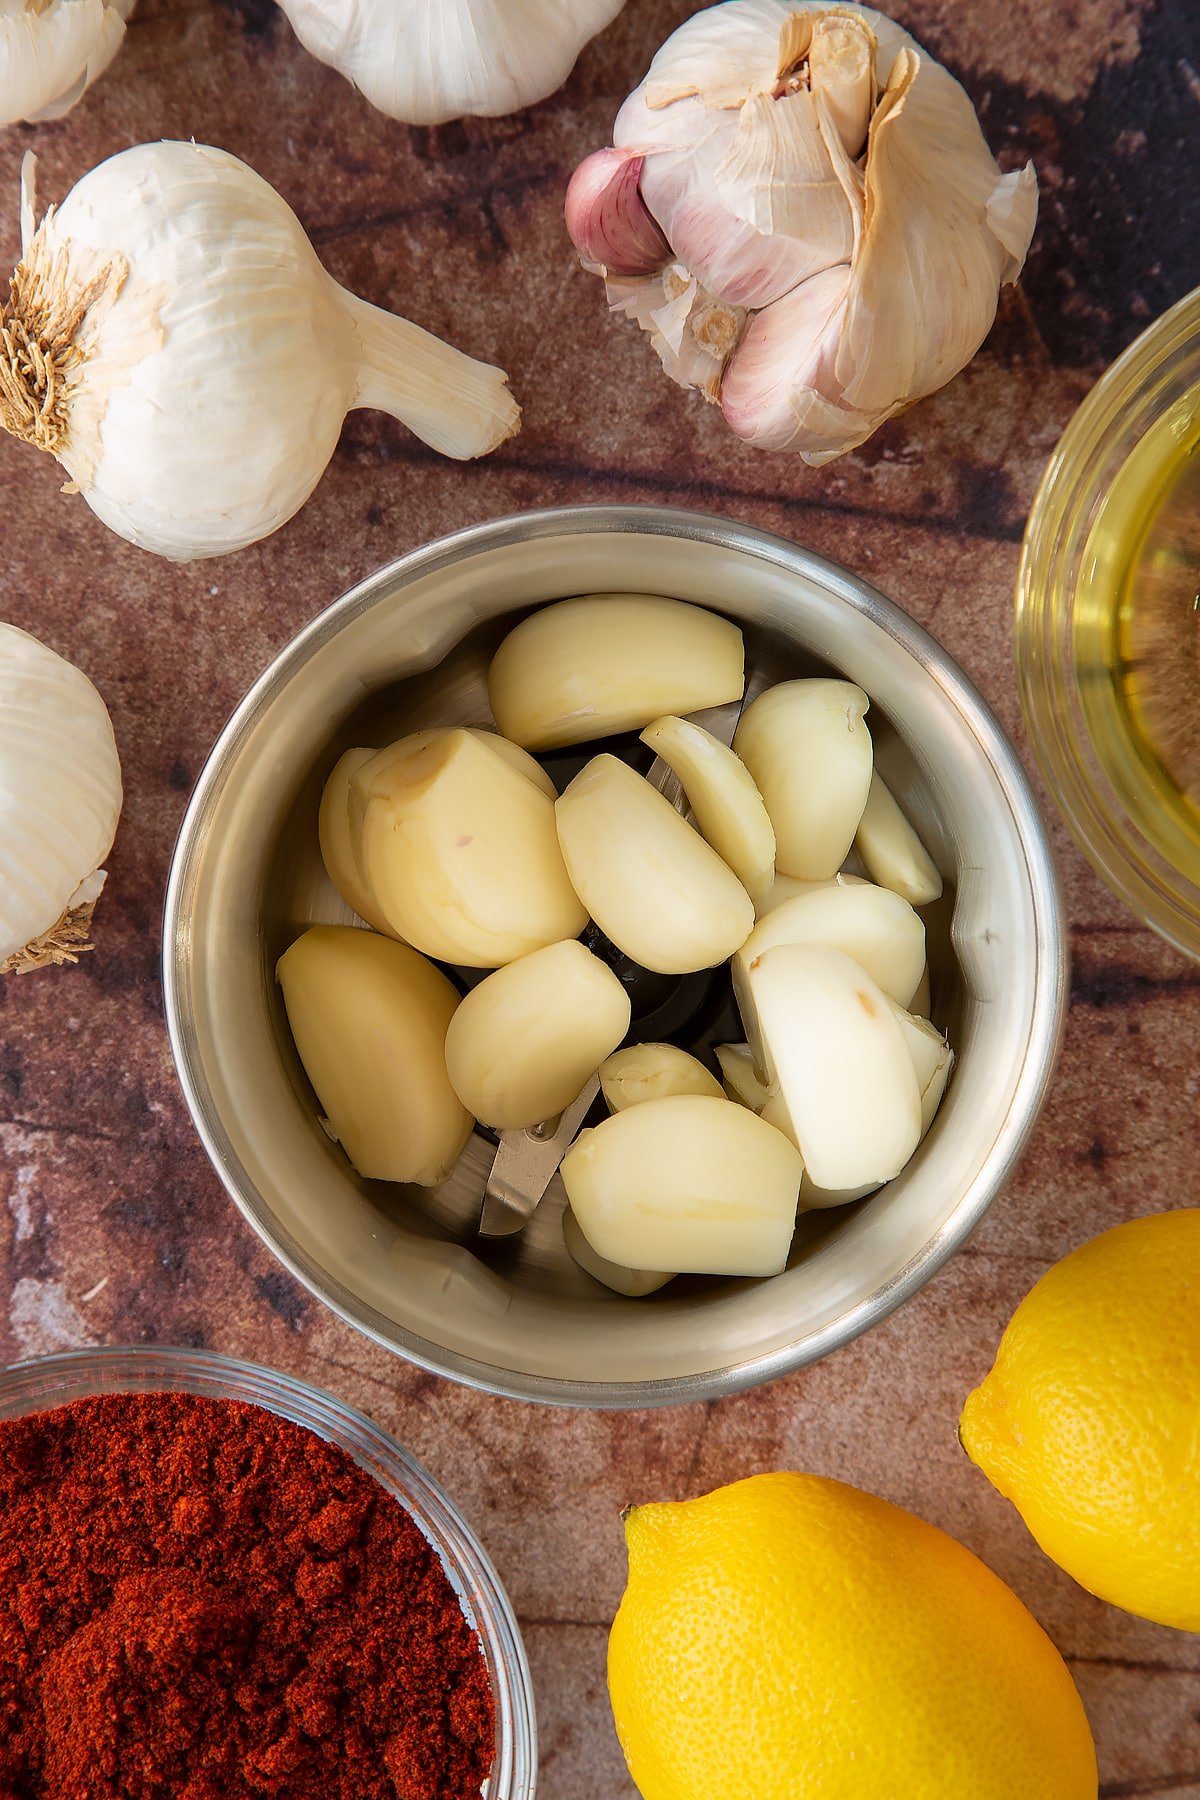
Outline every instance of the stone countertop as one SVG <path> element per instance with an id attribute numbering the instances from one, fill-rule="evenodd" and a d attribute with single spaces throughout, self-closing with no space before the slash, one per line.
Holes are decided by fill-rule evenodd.
<path id="1" fill-rule="evenodd" d="M 666 33 L 694 9 L 686 0 L 632 0 L 556 97 L 512 119 L 411 130 L 378 117 L 336 74 L 306 56 L 269 0 L 142 0 L 118 63 L 65 122 L 0 132 L 0 255 L 16 260 L 18 161 L 36 144 L 42 200 L 59 197 L 97 160 L 146 138 L 194 136 L 242 155 L 287 196 L 338 279 L 506 367 L 525 406 L 524 432 L 487 462 L 442 462 L 381 414 L 352 414 L 327 475 L 298 519 L 244 554 L 179 568 L 137 551 L 104 530 L 49 460 L 11 441 L 0 446 L 0 615 L 36 633 L 87 670 L 109 702 L 124 762 L 127 800 L 92 954 L 75 969 L 7 981 L 0 1004 L 0 1360 L 128 1340 L 203 1346 L 271 1363 L 331 1389 L 393 1431 L 456 1496 L 498 1565 L 524 1627 L 540 1709 L 544 1800 L 630 1796 L 605 1703 L 604 1639 L 625 1578 L 618 1510 L 628 1500 L 693 1494 L 759 1469 L 793 1466 L 841 1476 L 908 1506 L 963 1539 L 1021 1594 L 1062 1650 L 1082 1690 L 1098 1741 L 1104 1798 L 1200 1796 L 1200 1649 L 1197 1638 L 1144 1624 L 1088 1596 L 1041 1556 L 1016 1515 L 960 1452 L 954 1422 L 1021 1294 L 1062 1253 L 1122 1218 L 1200 1199 L 1200 974 L 1121 910 L 1052 820 L 1072 925 L 1073 1003 L 1054 1091 L 1019 1171 L 967 1246 L 900 1312 L 818 1366 L 727 1401 L 639 1414 L 549 1412 L 475 1393 L 410 1368 L 337 1321 L 291 1279 L 234 1213 L 195 1138 L 175 1079 L 160 1007 L 159 916 L 169 857 L 189 789 L 222 722 L 265 663 L 328 601 L 386 560 L 442 532 L 527 507 L 575 502 L 666 502 L 710 510 L 783 533 L 866 574 L 942 639 L 1026 748 L 1011 663 L 1011 600 L 1023 522 L 1045 459 L 1099 368 L 1200 275 L 1194 156 L 1200 132 L 1200 35 L 1193 7 L 1145 0 L 903 0 L 898 17 L 963 79 L 1005 166 L 1035 157 L 1042 184 L 1042 218 L 1024 278 L 967 373 L 823 472 L 738 445 L 712 410 L 668 384 L 636 329 L 606 317 L 598 283 L 580 273 L 561 226 L 561 193 L 574 162 L 607 139 L 616 107 Z"/>

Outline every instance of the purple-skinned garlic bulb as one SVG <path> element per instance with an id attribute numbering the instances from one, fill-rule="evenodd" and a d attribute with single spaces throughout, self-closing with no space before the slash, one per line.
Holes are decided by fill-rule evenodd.
<path id="1" fill-rule="evenodd" d="M 649 335 L 668 375 L 720 405 L 735 433 L 762 448 L 791 451 L 818 465 L 862 443 L 885 419 L 942 386 L 973 357 L 994 320 L 999 288 L 1019 275 L 1036 221 L 1037 187 L 1033 166 L 1002 175 L 987 147 L 970 101 L 960 84 L 895 23 L 869 8 L 820 0 L 727 0 L 690 18 L 658 51 L 644 80 L 619 110 L 612 146 L 585 159 L 571 180 L 566 205 L 567 227 L 586 267 L 604 276 L 610 307 L 634 318 Z"/>

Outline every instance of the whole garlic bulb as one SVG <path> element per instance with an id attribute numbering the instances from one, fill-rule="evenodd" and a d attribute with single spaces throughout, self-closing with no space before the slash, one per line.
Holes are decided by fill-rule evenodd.
<path id="1" fill-rule="evenodd" d="M 22 256 L 0 315 L 0 426 L 56 456 L 98 516 L 130 542 L 181 561 L 243 548 L 282 526 L 306 500 L 329 462 L 348 409 L 374 406 L 390 412 L 436 450 L 462 459 L 487 453 L 519 428 L 519 412 L 502 371 L 467 357 L 419 327 L 348 294 L 322 268 L 298 220 L 276 191 L 244 163 L 221 150 L 182 141 L 135 146 L 93 169 L 35 231 L 31 158 L 22 171 Z"/>
<path id="2" fill-rule="evenodd" d="M 567 226 L 586 266 L 606 277 L 610 307 L 633 317 L 650 336 L 669 376 L 720 404 L 735 433 L 762 448 L 797 451 L 808 463 L 820 464 L 862 443 L 885 419 L 946 383 L 973 356 L 993 322 L 999 288 L 1019 275 L 1036 220 L 1037 188 L 1033 167 L 1002 176 L 987 147 L 970 101 L 960 84 L 891 20 L 866 7 L 818 0 L 728 0 L 688 19 L 659 50 L 642 85 L 624 102 L 614 127 L 614 147 L 586 159 L 571 181 L 566 204 Z"/>
<path id="3" fill-rule="evenodd" d="M 87 947 L 92 910 L 106 879 L 100 866 L 113 843 L 122 801 L 120 762 L 107 709 L 95 687 L 79 669 L 18 627 L 0 623 L 0 975 L 74 960 Z"/>
<path id="4" fill-rule="evenodd" d="M 126 21 L 136 0 L 0 0 L 0 127 L 22 120 L 36 122 L 55 120 L 69 111 L 115 58 L 124 38 Z"/>
<path id="5" fill-rule="evenodd" d="M 496 116 L 510 113 L 552 94 L 567 78 L 582 47 L 617 16 L 625 0 L 448 0 L 279 0 L 304 47 L 352 81 L 372 105 L 393 118 L 412 124 L 434 125 L 465 115 Z"/>

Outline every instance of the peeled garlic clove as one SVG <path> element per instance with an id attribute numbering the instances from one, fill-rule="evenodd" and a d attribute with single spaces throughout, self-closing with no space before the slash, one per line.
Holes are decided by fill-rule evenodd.
<path id="1" fill-rule="evenodd" d="M 764 803 L 746 767 L 730 748 L 693 722 L 668 714 L 647 727 L 640 735 L 680 780 L 701 833 L 728 865 L 755 901 L 770 890 L 774 876 L 775 836 Z"/>
<path id="2" fill-rule="evenodd" d="M 925 905 L 939 898 L 943 889 L 942 877 L 915 830 L 902 811 L 880 775 L 874 771 L 867 802 L 855 838 L 856 847 L 873 880 L 899 894 L 914 906 Z"/>
<path id="3" fill-rule="evenodd" d="M 564 209 L 567 230 L 585 265 L 594 272 L 619 276 L 639 276 L 658 268 L 671 259 L 670 247 L 639 194 L 638 184 L 644 159 L 632 152 L 608 148 L 597 151 L 577 167 L 568 185 Z"/>
<path id="4" fill-rule="evenodd" d="M 560 844 L 571 883 L 593 919 L 620 950 L 647 969 L 664 973 L 684 973 L 722 963 L 745 940 L 753 925 L 753 907 L 748 895 L 724 862 L 656 789 L 617 758 L 604 753 L 592 759 L 568 786 L 555 807 Z"/>
<path id="5" fill-rule="evenodd" d="M 675 1094 L 692 1094 L 723 1098 L 721 1087 L 709 1070 L 693 1056 L 670 1043 L 643 1043 L 618 1050 L 606 1059 L 599 1069 L 602 1092 L 611 1114 L 633 1105 Z"/>
<path id="6" fill-rule="evenodd" d="M 644 1297 L 659 1290 L 674 1278 L 670 1273 L 629 1268 L 615 1264 L 598 1255 L 590 1244 L 568 1205 L 563 1214 L 563 1234 L 566 1247 L 573 1260 L 589 1275 L 614 1291 L 628 1297 Z"/>
<path id="7" fill-rule="evenodd" d="M 811 1180 L 823 1189 L 849 1189 L 890 1180 L 905 1164 L 920 1140 L 920 1095 L 912 1058 L 886 995 L 857 964 L 838 950 L 808 945 L 778 945 L 757 956 L 747 969 L 748 1036 L 761 1044 L 768 1081 L 778 1087 Z"/>
<path id="8" fill-rule="evenodd" d="M 0 5 L 0 127 L 20 121 L 39 122 L 60 118 L 76 104 L 90 85 L 107 69 L 121 47 L 134 0 L 17 0 L 16 5 Z"/>
<path id="9" fill-rule="evenodd" d="M 836 875 L 851 846 L 866 803 L 872 772 L 872 744 L 863 718 L 870 702 L 861 687 L 846 681 L 822 678 L 791 681 L 770 688 L 749 705 L 740 720 L 732 743 L 760 791 L 776 835 L 776 867 L 781 873 L 807 880 L 826 880 Z"/>
<path id="10" fill-rule="evenodd" d="M 498 648 L 487 675 L 491 707 L 502 734 L 530 750 L 564 746 L 643 727 L 665 712 L 687 713 L 740 698 L 745 683 L 742 634 L 731 622 L 699 607 L 657 596 L 612 594 L 565 600 L 543 608 L 513 628 Z"/>
<path id="11" fill-rule="evenodd" d="M 496 970 L 464 996 L 446 1038 L 446 1064 L 454 1090 L 478 1120 L 500 1130 L 522 1129 L 554 1118 L 579 1095 L 585 1084 L 629 1030 L 630 1000 L 617 977 L 583 945 L 573 940 L 548 945 Z"/>
<path id="12" fill-rule="evenodd" d="M 467 115 L 490 117 L 508 114 L 549 96 L 565 82 L 582 48 L 617 16 L 623 0 L 488 0 L 344 0 L 279 0 L 303 46 L 352 82 L 373 106 L 391 118 L 415 125 L 436 125 Z"/>
<path id="13" fill-rule="evenodd" d="M 354 851 L 349 818 L 350 778 L 379 753 L 375 750 L 359 747 L 344 752 L 325 783 L 319 813 L 319 839 L 322 858 L 329 878 L 345 903 L 374 929 L 385 935 L 397 936 L 372 898 L 359 870 Z M 532 756 L 496 733 L 470 727 L 471 734 L 492 749 L 553 801 L 558 796 L 553 782 Z M 431 738 L 431 732 L 413 734 L 408 741 L 414 746 Z"/>
<path id="14" fill-rule="evenodd" d="M 354 774 L 349 787 L 352 849 L 367 890 L 392 931 L 431 957 L 465 966 L 494 968 L 581 932 L 588 918 L 568 879 L 556 835 L 554 805 L 542 789 L 493 748 L 487 735 L 456 728 L 417 733 L 382 751 Z"/>
<path id="15" fill-rule="evenodd" d="M 384 935 L 395 935 L 380 910 L 376 908 L 358 869 L 352 846 L 349 819 L 349 795 L 351 778 L 378 753 L 374 750 L 358 747 L 347 750 L 334 766 L 323 789 L 318 818 L 319 845 L 324 866 L 331 882 L 346 904 L 375 930 Z"/>
<path id="16" fill-rule="evenodd" d="M 928 1084 L 921 1092 L 921 1134 L 923 1138 L 929 1130 L 943 1097 L 955 1060 L 954 1053 L 947 1044 L 944 1056 L 940 1059 Z"/>
<path id="17" fill-rule="evenodd" d="M 916 990 L 907 1004 L 909 1012 L 926 1021 L 931 1017 L 931 982 L 929 966 L 927 962 Z"/>
<path id="18" fill-rule="evenodd" d="M 538 761 L 519 745 L 495 732 L 470 727 L 471 733 L 502 757 L 506 762 L 529 780 L 553 802 L 557 799 L 557 790 L 552 779 Z"/>
<path id="19" fill-rule="evenodd" d="M 914 1065 L 921 1102 L 921 1137 L 926 1134 L 942 1098 L 954 1058 L 946 1039 L 928 1020 L 914 1015 L 895 1005 L 893 1011 Z"/>
<path id="20" fill-rule="evenodd" d="M 88 947 L 93 906 L 105 882 L 102 864 L 114 840 L 123 798 L 120 762 L 107 707 L 89 678 L 37 639 L 10 624 L 0 623 L 0 974 L 22 972 L 75 960 Z"/>
<path id="21" fill-rule="evenodd" d="M 876 1191 L 882 1183 L 872 1180 L 854 1187 L 839 1189 L 820 1188 L 816 1185 L 806 1171 L 800 1190 L 800 1210 L 822 1210 L 851 1203 Z"/>
<path id="22" fill-rule="evenodd" d="M 785 1266 L 793 1232 L 803 1163 L 784 1135 L 728 1099 L 676 1094 L 627 1108 L 580 1135 L 562 1162 L 561 1172 L 573 1213 L 592 1248 L 609 1261 L 626 1267 L 736 1276 L 763 1276 L 779 1273 Z"/>
<path id="23" fill-rule="evenodd" d="M 776 873 L 770 886 L 762 896 L 755 901 L 756 917 L 761 919 L 787 901 L 805 893 L 834 885 L 840 879 L 854 879 L 850 877 L 835 876 L 824 881 L 809 881 Z"/>
<path id="24" fill-rule="evenodd" d="M 304 933 L 280 959 L 276 969 L 297 1051 L 333 1134 L 363 1177 L 432 1186 L 447 1178 L 471 1134 L 472 1119 L 453 1091 L 446 1072 L 444 1044 L 459 996 L 444 975 L 408 946 L 354 927 L 316 926 Z"/>
<path id="25" fill-rule="evenodd" d="M 519 411 L 501 370 L 473 360 L 420 328 L 348 293 L 328 276 L 287 202 L 248 166 L 224 151 L 190 142 L 159 142 L 127 149 L 90 171 L 34 231 L 31 158 L 22 172 L 22 254 L 0 312 L 0 337 L 38 346 L 38 354 L 6 359 L 6 381 L 0 385 L 0 428 L 56 456 L 96 515 L 130 542 L 181 561 L 240 549 L 281 527 L 308 498 L 332 456 L 348 410 L 364 406 L 389 411 L 438 452 L 465 459 L 487 453 L 519 428 Z"/>
<path id="26" fill-rule="evenodd" d="M 890 890 L 863 882 L 843 883 L 839 881 L 789 899 L 762 918 L 733 959 L 731 968 L 734 990 L 744 1015 L 747 972 L 755 958 L 778 944 L 816 944 L 838 949 L 858 963 L 891 1000 L 908 1005 L 925 969 L 926 939 L 924 923 L 908 902 Z"/>
<path id="27" fill-rule="evenodd" d="M 799 1150 L 794 1126 L 779 1086 L 765 1086 L 753 1063 L 753 1055 L 748 1046 L 731 1046 L 726 1048 L 744 1050 L 750 1069 L 740 1059 L 729 1063 L 731 1078 L 725 1083 L 734 1097 L 749 1105 L 766 1122 L 781 1132 Z M 817 1187 L 806 1169 L 802 1178 L 799 1195 L 799 1211 L 818 1210 L 847 1204 L 875 1191 L 879 1183 L 872 1181 L 847 1189 L 830 1189 Z"/>
<path id="28" fill-rule="evenodd" d="M 715 1052 L 725 1089 L 730 1098 L 758 1113 L 762 1112 L 770 1097 L 770 1090 L 756 1063 L 750 1045 L 745 1043 L 715 1046 Z"/>

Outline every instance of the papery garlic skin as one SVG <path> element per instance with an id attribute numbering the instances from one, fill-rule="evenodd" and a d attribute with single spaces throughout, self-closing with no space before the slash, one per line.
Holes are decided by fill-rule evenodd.
<path id="1" fill-rule="evenodd" d="M 448 979 L 412 948 L 356 927 L 317 926 L 306 931 L 280 958 L 276 970 L 298 1054 L 334 1135 L 359 1173 L 368 1178 L 435 1186 L 450 1174 L 470 1135 L 473 1121 L 453 1091 L 446 1072 L 444 1044 L 459 998 Z"/>
<path id="2" fill-rule="evenodd" d="M 563 1211 L 563 1235 L 566 1248 L 573 1261 L 588 1274 L 613 1291 L 626 1297 L 641 1298 L 659 1290 L 674 1278 L 671 1273 L 630 1268 L 613 1263 L 599 1255 L 589 1243 L 568 1205 Z"/>
<path id="3" fill-rule="evenodd" d="M 101 865 L 113 843 L 123 798 L 120 763 L 110 717 L 101 696 L 84 673 L 25 631 L 0 622 L 0 974 L 30 970 L 56 963 L 74 961 L 87 944 L 92 909 L 106 878 Z"/>
<path id="4" fill-rule="evenodd" d="M 498 647 L 487 673 L 490 705 L 502 735 L 532 751 L 562 747 L 646 726 L 663 713 L 687 713 L 740 699 L 744 686 L 744 649 L 741 631 L 727 619 L 700 607 L 655 595 L 599 594 L 564 600 L 542 608 L 513 628 Z"/>
<path id="5" fill-rule="evenodd" d="M 484 455 L 518 429 L 519 413 L 502 372 L 465 356 L 425 331 L 346 292 L 324 271 L 295 215 L 273 188 L 235 156 L 194 143 L 164 142 L 127 149 L 91 171 L 33 231 L 32 172 L 23 171 L 22 256 L 0 315 L 0 426 L 56 456 L 98 516 L 128 541 L 180 561 L 242 549 L 285 524 L 307 499 L 330 460 L 348 410 L 373 406 L 392 413 L 435 449 L 458 458 Z"/>
<path id="6" fill-rule="evenodd" d="M 281 8 L 309 52 L 342 72 L 381 113 L 410 124 L 435 125 L 466 115 L 497 116 L 517 111 L 552 94 L 565 82 L 583 46 L 617 16 L 625 0 L 447 0 L 280 0 Z"/>
<path id="7" fill-rule="evenodd" d="M 658 51 L 644 80 L 622 106 L 613 131 L 614 151 L 639 169 L 638 198 L 671 247 L 656 269 L 644 266 L 649 234 L 630 194 L 616 213 L 604 184 L 593 180 L 589 209 L 578 199 L 567 224 L 587 267 L 606 266 L 610 306 L 638 318 L 672 379 L 719 402 L 735 432 L 761 448 L 793 451 L 817 465 L 858 445 L 888 417 L 943 385 L 973 356 L 993 322 L 999 287 L 1019 276 L 1036 219 L 1037 185 L 1031 164 L 1017 174 L 1000 174 L 964 89 L 894 22 L 869 8 L 820 0 L 727 0 L 687 19 Z M 688 297 L 685 310 L 669 314 L 670 287 Z M 602 236 L 609 255 L 588 254 Z"/>
<path id="8" fill-rule="evenodd" d="M 554 807 L 560 844 L 570 881 L 594 921 L 619 949 L 646 969 L 669 974 L 686 973 L 722 963 L 744 942 L 754 924 L 753 903 L 730 869 L 659 792 L 621 760 L 604 753 L 592 759 L 568 786 Z"/>
<path id="9" fill-rule="evenodd" d="M 587 1081 L 629 1030 L 631 1000 L 615 974 L 581 943 L 571 940 L 547 946 L 494 971 L 465 995 L 452 1021 L 446 1038 L 446 1066 L 455 1092 L 479 1121 L 502 1131 L 528 1128 L 556 1117 L 578 1097 Z"/>
<path id="10" fill-rule="evenodd" d="M 4 0 L 0 7 L 0 127 L 22 120 L 33 123 L 59 119 L 76 104 L 90 85 L 107 69 L 121 47 L 134 0 Z"/>
<path id="11" fill-rule="evenodd" d="M 699 1060 L 677 1046 L 667 1043 L 641 1043 L 616 1051 L 601 1064 L 599 1071 L 602 1094 L 611 1114 L 633 1105 L 675 1094 L 687 1093 L 722 1098 L 722 1088 L 713 1075 Z"/>
<path id="12" fill-rule="evenodd" d="M 684 1273 L 765 1276 L 782 1272 L 793 1233 L 803 1162 L 797 1150 L 779 1131 L 728 1099 L 675 1094 L 627 1108 L 581 1134 L 562 1161 L 561 1174 L 574 1216 L 596 1253 L 619 1266 Z"/>

